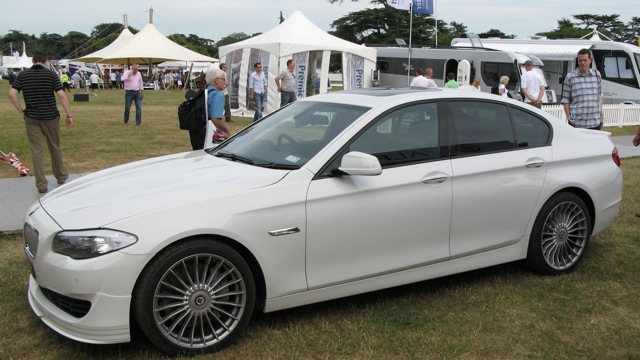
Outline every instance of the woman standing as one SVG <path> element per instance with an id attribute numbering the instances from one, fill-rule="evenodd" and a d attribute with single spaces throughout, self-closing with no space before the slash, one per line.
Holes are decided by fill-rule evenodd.
<path id="1" fill-rule="evenodd" d="M 507 87 L 506 87 L 509 81 L 509 77 L 505 75 L 500 78 L 499 93 L 500 96 L 509 97 L 508 95 L 508 91 Z"/>

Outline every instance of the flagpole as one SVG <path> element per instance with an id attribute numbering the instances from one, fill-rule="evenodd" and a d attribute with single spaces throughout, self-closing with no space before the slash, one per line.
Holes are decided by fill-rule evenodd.
<path id="1" fill-rule="evenodd" d="M 437 6 L 436 4 L 437 0 L 433 0 L 434 13 L 435 23 L 435 35 L 436 47 L 438 44 L 438 30 L 437 23 L 438 19 L 437 14 Z"/>
<path id="2" fill-rule="evenodd" d="M 412 30 L 413 8 L 412 10 L 413 1 L 411 0 L 409 4 L 410 20 L 410 29 L 409 40 L 408 57 L 407 78 L 407 85 L 410 85 L 411 64 L 412 43 Z"/>

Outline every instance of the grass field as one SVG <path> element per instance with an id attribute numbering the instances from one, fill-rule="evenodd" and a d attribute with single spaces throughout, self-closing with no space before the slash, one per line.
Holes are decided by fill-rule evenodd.
<path id="1" fill-rule="evenodd" d="M 593 238 L 582 262 L 576 271 L 565 276 L 547 277 L 532 274 L 518 262 L 372 293 L 268 314 L 256 314 L 243 337 L 234 345 L 216 354 L 198 356 L 194 359 L 588 359 L 640 359 L 640 219 L 633 217 L 640 209 L 640 158 L 622 159 L 624 177 L 624 200 L 617 219 L 612 227 Z M 190 149 L 187 133 L 178 129 L 176 111 L 182 97 L 181 92 L 146 91 L 143 103 L 143 127 L 122 125 L 124 94 L 116 90 L 105 90 L 85 103 L 71 103 L 75 122 L 73 129 L 63 129 L 63 150 L 68 170 L 73 173 L 90 172 L 121 163 Z M 0 359 L 169 359 L 138 335 L 133 343 L 114 345 L 92 345 L 79 343 L 59 335 L 42 323 L 31 311 L 26 296 L 29 265 L 23 252 L 21 235 L 0 235 Z M 29 167 L 30 157 L 22 121 L 6 96 L 0 96 L 0 151 L 14 151 Z M 17 173 L 8 166 L 1 166 L 0 178 L 16 177 Z M 249 123 L 250 119 L 234 118 L 234 132 Z M 633 134 L 635 129 L 606 128 L 619 134 Z M 6 82 L 0 84 L 0 93 L 7 94 L 8 86 Z"/>

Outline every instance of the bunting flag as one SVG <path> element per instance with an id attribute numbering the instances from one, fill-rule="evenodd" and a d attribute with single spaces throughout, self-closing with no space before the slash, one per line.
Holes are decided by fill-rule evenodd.
<path id="1" fill-rule="evenodd" d="M 433 5 L 434 0 L 413 0 L 413 12 L 417 14 L 432 15 L 434 14 L 434 3 Z"/>
<path id="2" fill-rule="evenodd" d="M 345 69 L 345 73 L 343 77 L 343 83 L 345 80 L 348 82 L 348 86 L 345 90 L 355 89 L 359 89 L 364 87 L 364 58 L 360 56 L 353 54 L 345 54 L 347 62 L 347 68 Z"/>
<path id="3" fill-rule="evenodd" d="M 388 0 L 388 5 L 397 9 L 409 11 L 410 9 L 411 0 Z"/>
<path id="4" fill-rule="evenodd" d="M 306 95 L 306 89 L 308 70 L 308 62 L 309 52 L 301 52 L 293 55 L 295 64 L 294 72 L 295 80 L 295 91 L 297 99 L 303 99 Z"/>

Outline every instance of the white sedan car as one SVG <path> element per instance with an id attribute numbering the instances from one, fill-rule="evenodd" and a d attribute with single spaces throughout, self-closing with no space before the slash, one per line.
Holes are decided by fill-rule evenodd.
<path id="1" fill-rule="evenodd" d="M 558 275 L 575 269 L 585 252 L 590 238 L 612 224 L 622 199 L 622 178 L 617 151 L 606 132 L 575 129 L 531 106 L 493 95 L 459 90 L 427 89 L 366 89 L 315 96 L 300 100 L 256 122 L 214 149 L 177 154 L 136 162 L 87 175 L 47 194 L 27 212 L 24 225 L 25 251 L 32 265 L 27 296 L 33 310 L 50 328 L 74 340 L 99 344 L 128 342 L 133 321 L 159 349 L 171 354 L 192 354 L 220 349 L 238 337 L 255 310 L 269 312 L 410 283 L 522 259 L 537 273 Z"/>

